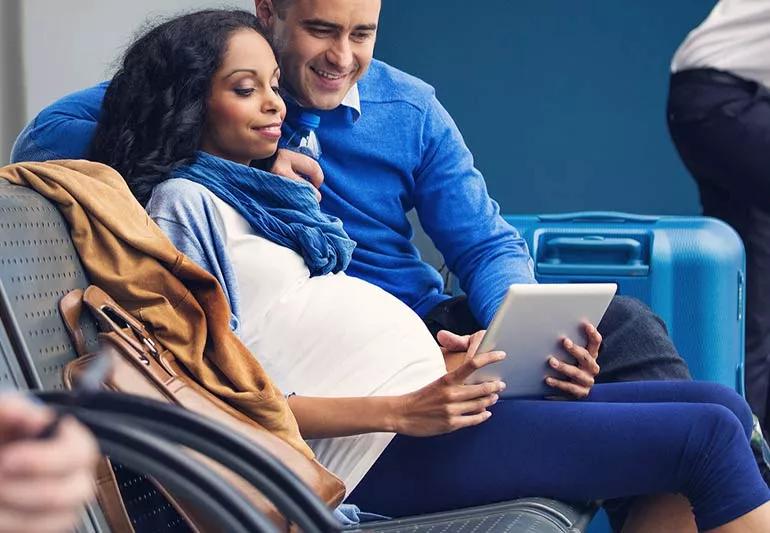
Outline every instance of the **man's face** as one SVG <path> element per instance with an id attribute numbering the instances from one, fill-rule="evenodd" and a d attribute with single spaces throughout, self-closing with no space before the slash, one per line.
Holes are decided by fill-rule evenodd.
<path id="1" fill-rule="evenodd" d="M 291 0 L 281 18 L 274 14 L 268 24 L 272 34 L 282 73 L 282 84 L 301 105 L 321 109 L 333 109 L 340 105 L 348 91 L 364 74 L 372 59 L 381 4 L 381 0 Z"/>

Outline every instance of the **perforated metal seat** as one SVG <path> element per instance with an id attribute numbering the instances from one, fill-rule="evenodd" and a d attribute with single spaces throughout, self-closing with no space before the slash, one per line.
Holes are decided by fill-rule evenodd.
<path id="1" fill-rule="evenodd" d="M 58 312 L 58 300 L 71 290 L 89 286 L 77 253 L 71 243 L 68 227 L 56 207 L 35 192 L 0 179 L 0 312 L 5 330 L 0 332 L 0 383 L 16 388 L 63 389 L 62 370 L 76 355 Z M 189 531 L 174 509 L 146 478 L 118 465 L 113 465 L 128 512 L 137 531 Z M 84 532 L 108 531 L 103 515 L 96 507 L 90 510 L 91 520 L 82 527 Z M 84 315 L 82 323 L 87 345 L 93 349 L 96 342 L 96 325 Z"/>
<path id="2" fill-rule="evenodd" d="M 515 532 L 528 533 L 542 532 L 555 533 L 579 533 L 584 531 L 591 519 L 593 506 L 585 506 L 573 505 L 543 498 L 527 498 L 508 502 L 453 511 L 373 523 L 360 528 L 354 531 L 376 531 L 386 533 L 473 533 L 481 532 L 490 533 L 511 533 Z"/>
<path id="3" fill-rule="evenodd" d="M 0 390 L 23 390 L 27 389 L 26 381 L 16 359 L 16 356 L 4 327 L 0 327 Z M 2 325 L 2 321 L 0 321 L 0 326 Z"/>

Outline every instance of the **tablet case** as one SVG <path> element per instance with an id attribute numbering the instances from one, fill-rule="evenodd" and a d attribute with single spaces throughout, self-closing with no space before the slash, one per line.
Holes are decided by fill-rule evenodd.
<path id="1" fill-rule="evenodd" d="M 525 238 L 533 258 L 536 278 L 540 283 L 594 282 L 613 282 L 618 284 L 618 293 L 638 298 L 648 304 L 664 321 L 677 349 L 689 365 L 693 378 L 721 383 L 743 393 L 745 256 L 742 242 L 734 230 L 719 220 L 707 217 L 649 216 L 610 212 L 583 212 L 553 215 L 526 215 L 505 217 Z"/>

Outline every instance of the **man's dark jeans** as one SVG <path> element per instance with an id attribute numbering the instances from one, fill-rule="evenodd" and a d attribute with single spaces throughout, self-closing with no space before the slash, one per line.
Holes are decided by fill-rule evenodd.
<path id="1" fill-rule="evenodd" d="M 770 427 L 768 384 L 770 377 L 770 155 L 770 91 L 761 84 L 737 77 L 729 73 L 708 69 L 680 71 L 672 76 L 668 102 L 668 117 L 669 131 L 683 161 L 698 184 L 704 214 L 722 219 L 733 227 L 743 239 L 747 254 L 746 371 L 745 375 L 747 400 L 765 428 Z"/>

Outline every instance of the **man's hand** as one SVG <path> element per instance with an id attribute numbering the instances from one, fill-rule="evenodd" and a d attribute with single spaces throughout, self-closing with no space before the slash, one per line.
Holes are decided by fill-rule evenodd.
<path id="1" fill-rule="evenodd" d="M 593 325 L 586 323 L 584 327 L 587 342 L 585 347 L 577 345 L 570 339 L 566 338 L 562 339 L 563 348 L 576 360 L 576 365 L 565 363 L 554 357 L 549 358 L 549 365 L 558 372 L 564 375 L 568 379 L 558 379 L 551 377 L 546 378 L 546 384 L 576 398 L 584 398 L 588 396 L 600 369 L 596 361 L 602 337 Z"/>
<path id="2" fill-rule="evenodd" d="M 98 456 L 98 449 L 95 441 L 88 431 L 74 419 L 69 417 L 63 419 L 51 437 L 41 439 L 37 438 L 53 419 L 53 413 L 49 409 L 34 404 L 19 395 L 2 395 L 0 399 L 0 532 L 20 531 L 41 532 L 69 531 L 78 523 L 82 506 L 92 497 L 94 490 L 94 471 Z"/>
<path id="3" fill-rule="evenodd" d="M 278 149 L 270 172 L 291 179 L 304 181 L 308 181 L 316 190 L 316 196 L 319 202 L 321 199 L 321 194 L 319 190 L 324 180 L 324 176 L 321 168 L 317 161 L 308 156 L 286 149 Z"/>
<path id="4" fill-rule="evenodd" d="M 444 357 L 446 366 L 448 371 L 453 371 L 466 361 L 474 356 L 483 337 L 487 330 L 481 330 L 471 335 L 460 335 L 444 330 L 440 330 L 437 334 L 437 339 Z"/>

